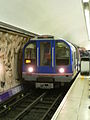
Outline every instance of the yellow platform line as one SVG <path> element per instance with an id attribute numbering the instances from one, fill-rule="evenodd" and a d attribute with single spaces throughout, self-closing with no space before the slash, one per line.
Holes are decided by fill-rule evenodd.
<path id="1" fill-rule="evenodd" d="M 81 80 L 84 80 L 84 76 L 81 76 Z"/>

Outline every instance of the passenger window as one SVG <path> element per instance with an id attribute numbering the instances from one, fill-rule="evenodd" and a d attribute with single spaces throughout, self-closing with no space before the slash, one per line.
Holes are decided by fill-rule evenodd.
<path id="1" fill-rule="evenodd" d="M 66 43 L 62 42 L 58 41 L 60 42 L 56 42 L 55 47 L 56 60 L 56 64 L 57 66 L 62 65 L 68 65 L 70 61 L 70 49 L 68 45 Z"/>
<path id="2" fill-rule="evenodd" d="M 31 61 L 31 63 L 36 63 L 36 42 L 32 42 L 34 43 L 30 43 L 25 49 L 25 59 L 30 59 Z"/>

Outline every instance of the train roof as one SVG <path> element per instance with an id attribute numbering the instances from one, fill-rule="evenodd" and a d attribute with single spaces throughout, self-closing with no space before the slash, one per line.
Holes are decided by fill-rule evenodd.
<path id="1" fill-rule="evenodd" d="M 55 41 L 59 40 L 64 42 L 68 44 L 71 48 L 71 49 L 75 50 L 76 49 L 75 45 L 66 40 L 62 38 L 56 39 L 54 36 L 50 35 L 39 35 L 41 36 L 37 36 L 31 39 L 31 42 L 33 40 L 37 41 L 38 40 L 55 40 Z"/>

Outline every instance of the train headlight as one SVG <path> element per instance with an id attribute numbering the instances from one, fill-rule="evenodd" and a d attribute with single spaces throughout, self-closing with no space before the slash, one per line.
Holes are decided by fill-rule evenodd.
<path id="1" fill-rule="evenodd" d="M 59 72 L 62 73 L 66 72 L 65 71 L 64 68 L 59 68 Z"/>
<path id="2" fill-rule="evenodd" d="M 28 70 L 28 72 L 32 73 L 34 71 L 33 67 L 29 67 Z"/>

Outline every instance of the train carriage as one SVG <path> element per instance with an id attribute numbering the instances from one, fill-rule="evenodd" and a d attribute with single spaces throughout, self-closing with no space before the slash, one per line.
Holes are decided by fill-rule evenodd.
<path id="1" fill-rule="evenodd" d="M 36 40 L 35 38 L 31 40 L 27 43 L 26 44 L 23 49 L 23 69 L 22 76 L 24 80 L 24 81 L 28 81 L 33 83 L 37 86 L 36 87 L 45 87 L 51 86 L 52 89 L 54 86 L 54 84 L 65 83 L 70 82 L 76 75 L 79 72 L 80 68 L 79 70 L 80 64 L 79 66 L 80 60 L 79 55 L 77 47 L 66 41 L 62 39 L 59 39 L 55 40 L 54 37 L 50 36 L 39 36 Z"/>

